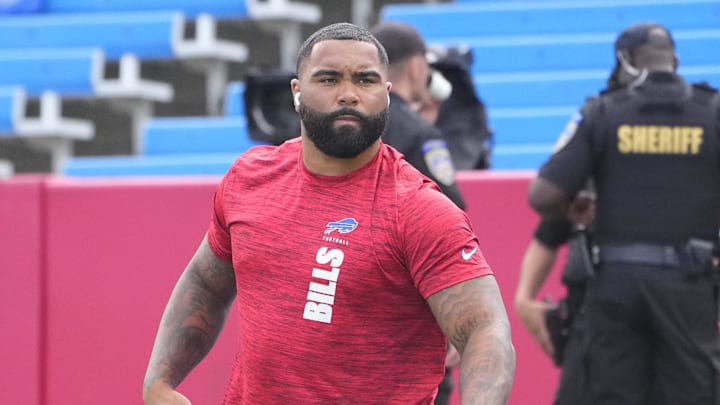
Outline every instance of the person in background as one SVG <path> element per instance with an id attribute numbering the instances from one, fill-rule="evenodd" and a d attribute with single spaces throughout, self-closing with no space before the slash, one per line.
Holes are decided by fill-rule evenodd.
<path id="1" fill-rule="evenodd" d="M 207 233 L 175 286 L 161 320 L 145 376 L 142 395 L 146 404 L 189 404 L 177 388 L 213 346 L 234 300 L 240 325 L 233 370 L 225 395 L 224 404 L 329 404 L 368 403 L 432 404 L 443 376 L 448 339 L 461 354 L 461 395 L 463 404 L 507 404 L 514 376 L 515 358 L 508 318 L 495 277 L 483 256 L 467 215 L 441 193 L 438 187 L 404 160 L 400 153 L 380 139 L 387 120 L 391 86 L 386 50 L 368 30 L 345 22 L 320 28 L 303 43 L 297 58 L 297 77 L 289 83 L 301 121 L 301 136 L 277 146 L 256 146 L 238 157 L 217 187 Z"/>
<path id="2" fill-rule="evenodd" d="M 581 192 L 570 207 L 566 217 L 555 219 L 544 219 L 540 221 L 524 254 L 514 300 L 516 311 L 523 325 L 546 353 L 561 370 L 560 384 L 555 395 L 554 405 L 573 405 L 586 403 L 582 395 L 584 383 L 581 379 L 584 374 L 582 344 L 584 336 L 584 323 L 582 306 L 585 295 L 586 284 L 595 271 L 591 256 L 591 227 L 594 216 L 594 195 L 590 192 Z M 563 268 L 562 282 L 567 290 L 567 296 L 556 303 L 538 297 L 538 293 L 550 274 L 556 262 L 559 248 L 564 245 L 568 245 L 568 253 Z"/>
<path id="3" fill-rule="evenodd" d="M 668 29 L 656 23 L 639 23 L 626 28 L 615 41 L 616 65 L 606 92 L 588 101 L 582 110 L 576 125 L 531 182 L 529 196 L 530 205 L 547 220 L 564 216 L 573 198 L 590 178 L 596 189 L 596 208 L 593 234 L 596 263 L 594 276 L 587 282 L 584 302 L 585 318 L 585 337 L 583 341 L 583 375 L 577 375 L 576 383 L 583 383 L 586 404 L 669 405 L 715 405 L 719 402 L 720 372 L 720 337 L 718 333 L 718 269 L 714 259 L 720 223 L 720 99 L 717 90 L 701 84 L 690 84 L 677 74 L 678 60 L 672 35 Z"/>
<path id="4" fill-rule="evenodd" d="M 389 77 L 393 85 L 390 96 L 389 119 L 382 137 L 383 142 L 392 146 L 404 155 L 408 162 L 439 185 L 442 191 L 461 209 L 465 209 L 465 202 L 455 181 L 455 171 L 446 140 L 440 131 L 417 111 L 431 96 L 428 90 L 428 84 L 431 77 L 431 70 L 426 58 L 426 47 L 424 41 L 413 26 L 399 22 L 382 22 L 370 30 L 385 48 L 390 62 Z"/>

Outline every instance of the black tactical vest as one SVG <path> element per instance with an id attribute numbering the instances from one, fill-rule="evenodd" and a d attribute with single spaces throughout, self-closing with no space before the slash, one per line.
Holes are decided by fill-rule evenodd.
<path id="1" fill-rule="evenodd" d="M 595 132 L 598 164 L 594 175 L 598 193 L 596 230 L 598 242 L 614 242 L 681 243 L 692 237 L 710 239 L 717 238 L 720 214 L 720 160 L 718 127 L 718 93 L 709 87 L 689 84 L 676 75 L 655 73 L 650 75 L 643 83 L 604 94 L 600 98 L 599 117 L 594 121 L 603 127 Z"/>

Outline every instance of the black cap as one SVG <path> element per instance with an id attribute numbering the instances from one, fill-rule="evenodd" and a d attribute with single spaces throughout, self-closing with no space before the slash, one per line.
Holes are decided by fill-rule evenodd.
<path id="1" fill-rule="evenodd" d="M 647 22 L 632 25 L 623 31 L 618 37 L 615 42 L 615 51 L 633 51 L 643 45 L 652 44 L 658 47 L 674 49 L 675 44 L 670 31 L 665 27 L 659 24 Z"/>
<path id="2" fill-rule="evenodd" d="M 425 42 L 414 27 L 405 23 L 397 22 L 382 22 L 373 28 L 371 32 L 383 46 L 387 52 L 390 64 L 406 59 L 419 54 L 425 55 L 426 51 Z"/>

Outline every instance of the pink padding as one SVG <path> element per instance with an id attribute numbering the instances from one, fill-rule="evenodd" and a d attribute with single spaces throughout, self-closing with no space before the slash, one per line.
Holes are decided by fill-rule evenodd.
<path id="1" fill-rule="evenodd" d="M 48 190 L 48 301 L 48 404 L 141 404 L 142 382 L 159 320 L 172 288 L 202 238 L 210 218 L 211 197 L 219 179 L 180 181 L 52 181 Z M 220 404 L 234 355 L 235 317 L 230 317 L 225 331 L 211 354 L 181 388 L 195 404 Z"/>
<path id="2" fill-rule="evenodd" d="M 488 262 L 493 269 L 501 289 L 511 324 L 514 345 L 517 357 L 517 365 L 514 387 L 509 404 L 551 404 L 559 375 L 558 370 L 543 352 L 522 325 L 515 312 L 513 300 L 522 258 L 539 218 L 528 205 L 528 189 L 530 180 L 535 174 L 534 172 L 468 171 L 458 173 L 457 181 L 467 204 L 467 210 L 479 239 L 481 248 Z M 558 298 L 565 292 L 560 283 L 559 265 L 555 267 L 545 287 L 541 290 L 540 295 Z M 565 252 L 563 248 L 559 256 L 558 262 L 563 264 Z M 459 405 L 458 395 L 454 395 L 452 405 Z"/>
<path id="3" fill-rule="evenodd" d="M 0 403 L 71 405 L 100 403 L 108 405 L 141 404 L 142 381 L 161 313 L 173 286 L 203 236 L 209 220 L 212 194 L 219 178 L 198 178 L 117 180 L 17 179 L 0 184 L 0 356 L 4 363 L 0 377 Z M 527 204 L 527 189 L 532 173 L 460 172 L 457 180 L 468 204 L 468 213 L 481 242 L 481 247 L 500 284 L 512 324 L 518 367 L 510 405 L 550 403 L 559 373 L 519 323 L 512 303 L 522 255 L 538 220 Z M 212 352 L 179 388 L 196 404 L 220 404 L 232 363 L 237 325 L 233 314 Z M 558 271 L 554 272 L 543 295 L 562 296 Z M 40 290 L 45 285 L 45 308 L 43 313 Z M 281 389 L 281 382 L 267 389 Z M 39 376 L 47 376 L 44 385 Z M 453 404 L 460 403 L 455 394 Z"/>
<path id="4" fill-rule="evenodd" d="M 41 215 L 43 178 L 34 177 L 17 177 L 12 180 L 0 181 L 0 358 L 3 364 L 0 368 L 0 403 L 39 405 L 42 396 L 40 380 L 41 362 L 41 280 L 42 252 Z"/>

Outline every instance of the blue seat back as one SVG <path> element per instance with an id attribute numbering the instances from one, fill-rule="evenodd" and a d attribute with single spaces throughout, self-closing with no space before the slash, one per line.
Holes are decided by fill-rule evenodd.
<path id="1" fill-rule="evenodd" d="M 577 34 L 572 36 L 558 38 L 548 37 L 522 38 L 515 40 L 489 40 L 482 38 L 471 38 L 454 40 L 444 45 L 466 44 L 472 47 L 474 59 L 473 68 L 474 73 L 494 72 L 556 70 L 591 69 L 602 67 L 611 70 L 616 60 L 612 49 L 616 34 Z M 720 29 L 699 31 L 678 31 L 674 33 L 677 51 L 684 65 L 711 64 L 719 62 L 718 53 L 709 50 L 715 49 L 720 51 Z"/>
<path id="2" fill-rule="evenodd" d="M 0 51 L 0 85 L 22 85 L 30 96 L 36 96 L 47 90 L 53 90 L 65 96 L 88 96 L 93 94 L 94 88 L 93 78 L 99 76 L 102 71 L 102 52 L 95 48 L 79 48 L 75 49 L 41 49 Z"/>
<path id="3" fill-rule="evenodd" d="M 182 35 L 183 15 L 179 12 L 156 12 L 132 13 L 100 13 L 89 16 L 84 14 L 40 15 L 5 18 L 0 18 L 0 49 L 48 48 L 59 47 L 101 47 L 107 58 L 116 60 L 125 53 L 132 53 L 141 58 L 152 59 L 168 59 L 174 56 L 172 45 L 174 35 L 178 29 L 178 35 Z"/>
<path id="4" fill-rule="evenodd" d="M 249 137 L 245 117 L 181 117 L 179 118 L 157 118 L 149 120 L 146 124 L 144 135 L 144 150 L 146 155 L 160 155 L 202 153 L 242 153 L 254 145 L 264 144 Z"/>
<path id="5" fill-rule="evenodd" d="M 15 15 L 20 14 L 34 13 L 43 12 L 45 5 L 45 0 L 17 0 L 7 1 L 8 0 L 0 2 L 0 14 L 11 14 Z"/>
<path id="6" fill-rule="evenodd" d="M 638 0 L 616 1 L 593 0 L 573 1 L 495 1 L 455 4 L 392 4 L 384 6 L 381 11 L 381 20 L 403 21 L 415 26 L 425 38 L 481 36 L 556 34 L 591 33 L 618 33 L 629 24 L 639 21 L 655 21 L 665 24 L 672 30 L 685 29 L 712 28 L 720 26 L 720 2 L 709 0 L 687 0 L 665 1 Z"/>
<path id="7" fill-rule="evenodd" d="M 93 157 L 75 157 L 68 160 L 62 169 L 62 173 L 67 176 L 82 177 L 160 176 L 205 175 L 223 175 L 239 155 L 234 153 L 203 154 L 197 153 L 192 154 L 145 156 L 115 156 Z"/>
<path id="8" fill-rule="evenodd" d="M 246 116 L 245 105 L 245 82 L 232 82 L 227 85 L 225 96 L 225 116 L 233 116 L 244 117 Z"/>
<path id="9" fill-rule="evenodd" d="M 207 13 L 220 18 L 248 18 L 248 10 L 245 0 L 46 0 L 46 11 L 50 13 L 93 13 L 139 11 L 180 10 L 192 18 L 202 13 Z"/>
<path id="10" fill-rule="evenodd" d="M 11 135 L 14 131 L 14 119 L 16 108 L 21 107 L 17 105 L 19 100 L 21 89 L 13 86 L 2 86 L 0 89 L 0 136 L 5 135 Z"/>
<path id="11" fill-rule="evenodd" d="M 606 87 L 606 81 L 610 73 L 610 69 L 606 70 L 590 70 L 559 72 L 535 72 L 512 75 L 477 75 L 474 79 L 476 91 L 487 105 L 495 108 L 564 105 L 581 105 L 588 96 L 595 94 Z M 690 82 L 699 82 L 704 81 L 715 87 L 720 87 L 720 64 L 711 66 L 680 67 L 680 73 Z"/>

